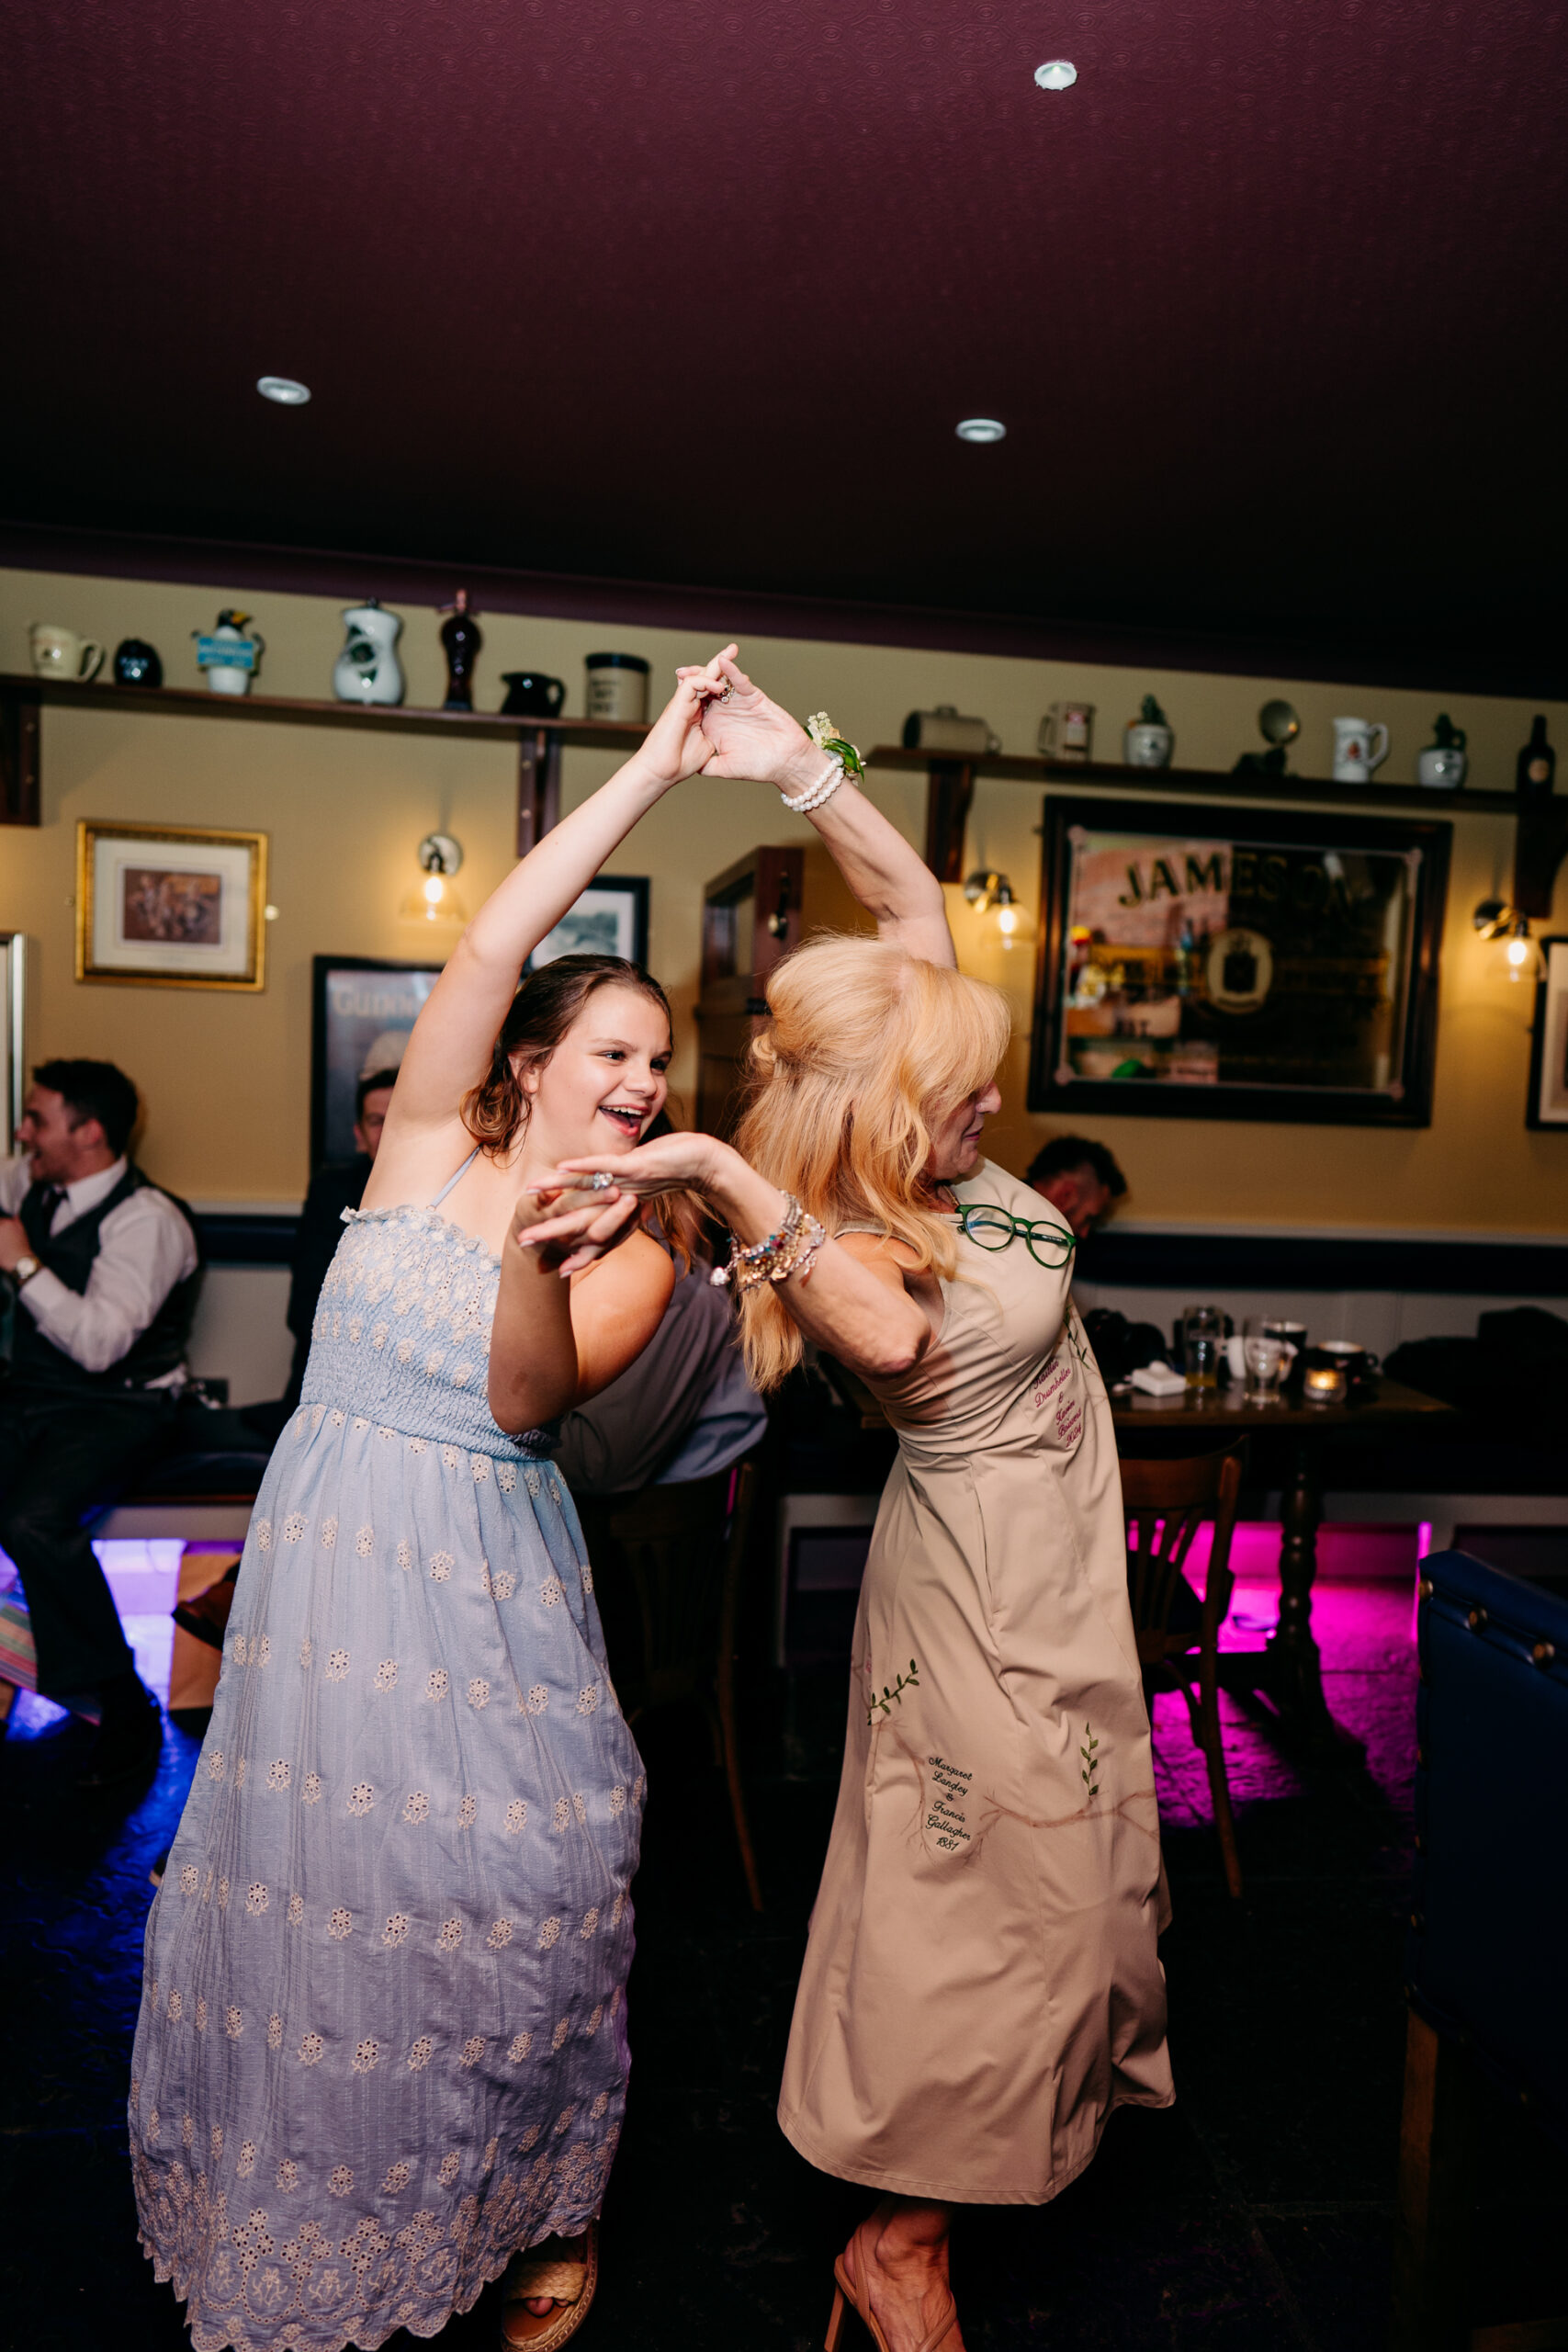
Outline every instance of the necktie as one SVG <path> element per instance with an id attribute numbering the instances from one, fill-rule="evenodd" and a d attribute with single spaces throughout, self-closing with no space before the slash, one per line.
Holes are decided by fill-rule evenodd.
<path id="1" fill-rule="evenodd" d="M 27 1213 L 22 1219 L 34 1252 L 40 1252 L 50 1235 L 55 1213 L 65 1195 L 63 1187 L 43 1186 L 26 1207 Z"/>

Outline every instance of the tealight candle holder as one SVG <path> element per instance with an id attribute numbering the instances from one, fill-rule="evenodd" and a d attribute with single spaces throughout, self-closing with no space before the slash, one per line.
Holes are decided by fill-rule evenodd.
<path id="1" fill-rule="evenodd" d="M 1305 1401 L 1315 1404 L 1331 1405 L 1344 1402 L 1347 1393 L 1347 1378 L 1343 1369 L 1333 1367 L 1308 1367 L 1304 1374 L 1303 1395 Z"/>

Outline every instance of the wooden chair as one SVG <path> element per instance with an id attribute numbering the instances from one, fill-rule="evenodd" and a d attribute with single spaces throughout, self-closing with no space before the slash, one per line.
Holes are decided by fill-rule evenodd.
<path id="1" fill-rule="evenodd" d="M 1228 1610 L 1234 1583 L 1229 1563 L 1241 1471 L 1239 1450 L 1171 1460 L 1123 1460 L 1121 1465 L 1132 1613 L 1146 1691 L 1179 1690 L 1186 1702 L 1195 1743 L 1204 1754 L 1227 1886 L 1233 1898 L 1242 1894 L 1242 1877 L 1228 1787 L 1218 1710 L 1218 1629 Z M 1200 1605 L 1181 1572 L 1198 1529 L 1207 1520 L 1214 1523 L 1203 1601 Z"/>
<path id="2" fill-rule="evenodd" d="M 613 1679 L 628 1723 L 657 1709 L 683 1704 L 700 1707 L 710 1725 L 715 1763 L 724 1764 L 736 1836 L 752 1908 L 763 1909 L 739 1767 L 735 1698 L 735 1668 L 740 1594 L 759 1476 L 754 1459 L 706 1479 L 646 1487 L 630 1495 L 579 1499 Z"/>

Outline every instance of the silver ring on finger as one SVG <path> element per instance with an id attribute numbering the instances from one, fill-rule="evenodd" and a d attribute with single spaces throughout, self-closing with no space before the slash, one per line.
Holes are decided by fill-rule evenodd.
<path id="1" fill-rule="evenodd" d="M 593 1192 L 600 1192 L 611 1187 L 615 1181 L 612 1174 L 607 1171 L 592 1171 L 589 1179 L 589 1189 Z"/>

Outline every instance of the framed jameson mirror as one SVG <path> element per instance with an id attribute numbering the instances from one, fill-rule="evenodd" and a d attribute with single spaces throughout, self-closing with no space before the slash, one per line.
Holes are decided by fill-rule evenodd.
<path id="1" fill-rule="evenodd" d="M 1438 967 L 1451 829 L 1448 823 L 1351 818 L 1336 814 L 1047 796 L 1044 806 L 1042 916 L 1028 1107 L 1069 1117 L 1101 1113 L 1416 1126 L 1430 1124 Z"/>

